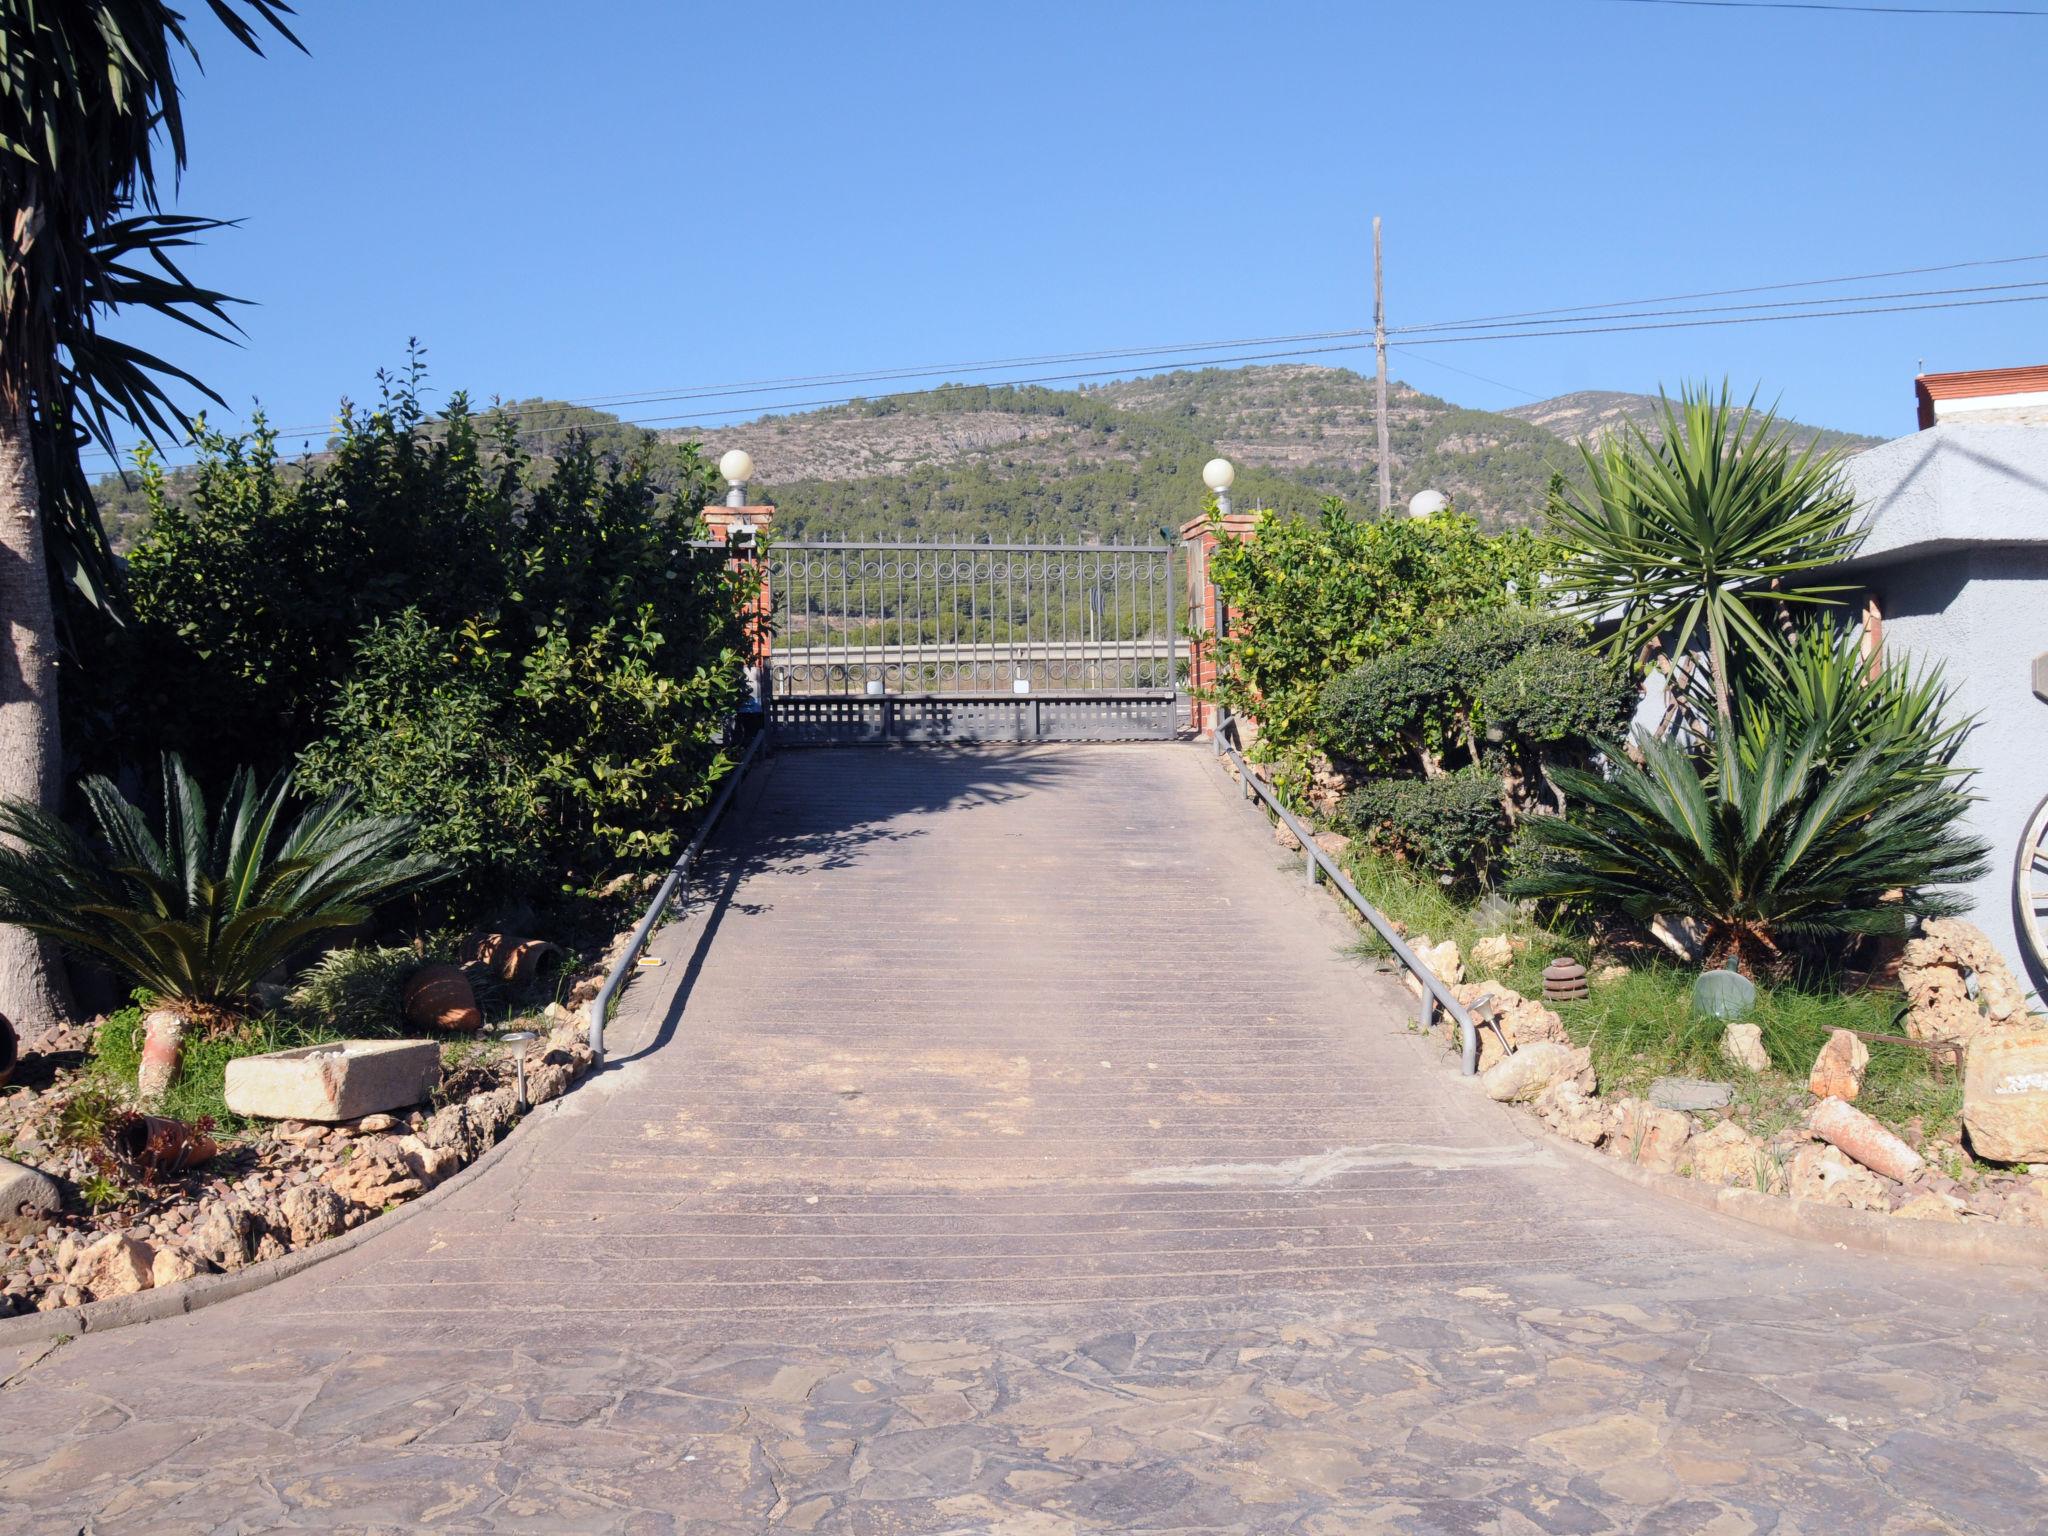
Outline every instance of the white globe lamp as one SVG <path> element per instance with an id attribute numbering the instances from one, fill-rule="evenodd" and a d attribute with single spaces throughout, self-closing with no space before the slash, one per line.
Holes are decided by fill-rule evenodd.
<path id="1" fill-rule="evenodd" d="M 1444 492 L 1434 489 L 1425 489 L 1410 499 L 1408 506 L 1409 517 L 1419 519 L 1427 518 L 1445 510 L 1450 506 L 1450 499 Z"/>
<path id="2" fill-rule="evenodd" d="M 746 484 L 752 479 L 754 467 L 753 459 L 745 450 L 736 448 L 723 453 L 719 461 L 719 471 L 730 487 L 726 500 L 728 506 L 736 507 L 745 505 Z"/>
<path id="3" fill-rule="evenodd" d="M 1220 511 L 1227 514 L 1231 509 L 1230 505 L 1229 490 L 1235 479 L 1235 468 L 1227 458 L 1217 457 L 1207 462 L 1202 471 L 1202 478 L 1205 485 L 1215 497 Z"/>

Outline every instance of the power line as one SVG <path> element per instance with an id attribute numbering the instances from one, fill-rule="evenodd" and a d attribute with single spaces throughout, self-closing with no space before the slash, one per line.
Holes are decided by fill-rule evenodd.
<path id="1" fill-rule="evenodd" d="M 1542 318 L 1645 304 L 1684 302 L 1697 299 L 1729 297 L 1818 286 L 1830 286 L 1985 267 L 2001 266 L 2048 260 L 2048 253 L 1984 259 L 1869 273 L 1603 302 L 1493 315 L 1464 320 L 1444 322 L 1399 329 L 1436 330 L 1452 326 L 1495 323 L 1528 318 Z"/>
<path id="2" fill-rule="evenodd" d="M 1827 3 L 1822 0 L 1608 0 L 1608 3 L 1648 4 L 1702 8 L 1769 10 L 1948 17 L 2048 18 L 2048 11 L 2022 8 L 1909 6 Z"/>
<path id="3" fill-rule="evenodd" d="M 1585 312 L 1562 312 L 1567 320 L 1639 319 L 1702 314 L 1736 313 L 1755 310 L 1817 309 L 1821 306 L 1857 304 L 1878 300 L 1931 297 L 2048 288 L 2048 279 L 2016 283 L 1976 285 L 1730 305 L 1702 306 L 1685 309 L 1650 309 L 1602 315 Z M 1488 323 L 1475 321 L 1430 327 L 1401 328 L 1395 335 L 1435 334 L 1489 328 Z M 1508 330 L 1543 324 L 1540 320 L 1493 322 Z"/>
<path id="4" fill-rule="evenodd" d="M 1648 324 L 1598 325 L 1542 331 L 1516 331 L 1482 335 L 1463 334 L 1413 339 L 1405 344 L 1411 347 L 1444 345 L 1470 341 L 1491 341 L 1769 323 L 1872 314 L 1903 313 L 2048 301 L 2048 294 L 2026 294 L 1987 299 L 1953 300 L 1934 303 L 1883 306 L 1861 309 L 1819 310 L 1799 313 L 1742 316 L 1688 321 L 1662 321 Z"/>
<path id="5" fill-rule="evenodd" d="M 1533 400 L 1545 398 L 1536 392 L 1468 370 L 1418 352 L 1409 353 L 1418 361 L 1482 382 L 1523 395 Z M 1406 353 L 1411 352 L 1409 348 L 1399 342 L 1389 342 L 1390 349 Z"/>
<path id="6" fill-rule="evenodd" d="M 1368 335 L 1365 329 L 1345 329 L 1245 338 L 1176 343 L 854 372 L 752 380 L 720 385 L 697 385 L 552 400 L 526 408 L 503 410 L 501 414 L 514 420 L 555 413 L 565 406 L 602 407 L 701 399 L 727 399 L 783 392 L 789 388 L 892 381 L 911 378 L 1007 371 L 1019 367 L 1111 359 L 1168 358 L 1184 352 L 1225 350 Z M 332 422 L 275 429 L 278 437 L 288 439 L 332 432 Z M 99 458 L 113 458 L 103 449 L 88 449 Z"/>

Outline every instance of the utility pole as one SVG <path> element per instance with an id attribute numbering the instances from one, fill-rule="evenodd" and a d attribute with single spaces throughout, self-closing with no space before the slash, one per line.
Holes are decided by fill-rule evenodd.
<path id="1" fill-rule="evenodd" d="M 1378 507 L 1382 517 L 1389 512 L 1391 503 L 1389 432 L 1387 412 L 1387 370 L 1381 226 L 1381 218 L 1375 215 L 1372 222 L 1374 282 L 1374 340 L 1376 356 L 1376 403 Z"/>

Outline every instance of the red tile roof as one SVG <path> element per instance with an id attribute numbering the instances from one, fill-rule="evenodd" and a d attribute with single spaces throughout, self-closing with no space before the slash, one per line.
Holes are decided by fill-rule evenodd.
<path id="1" fill-rule="evenodd" d="M 1915 381 L 1920 426 L 1923 430 L 1935 424 L 1935 401 L 2027 393 L 2048 392 L 2048 365 L 2028 366 L 1919 375 Z"/>

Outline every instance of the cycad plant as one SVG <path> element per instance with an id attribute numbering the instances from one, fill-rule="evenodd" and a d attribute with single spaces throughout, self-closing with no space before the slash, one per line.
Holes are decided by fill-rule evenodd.
<path id="1" fill-rule="evenodd" d="M 1608 776 L 1562 769 L 1557 776 L 1576 805 L 1573 815 L 1529 822 L 1529 833 L 1551 857 L 1510 886 L 1514 895 L 1595 902 L 1646 923 L 1661 913 L 1687 913 L 1703 921 L 1710 965 L 1733 957 L 1745 972 L 1785 973 L 1797 955 L 1849 936 L 1898 930 L 1906 912 L 1945 916 L 1961 904 L 1930 888 L 1972 880 L 1985 870 L 1986 845 L 1957 829 L 1969 798 L 1961 775 L 1928 773 L 1919 757 L 1872 742 L 1837 764 L 1826 762 L 1820 727 L 1794 738 L 1781 728 L 1762 726 L 1755 743 L 1702 760 L 1644 732 L 1637 737 L 1641 766 L 1614 752 Z"/>
<path id="2" fill-rule="evenodd" d="M 164 759 L 163 836 L 154 836 L 147 817 L 104 778 L 88 778 L 81 787 L 104 846 L 91 842 L 57 817 L 25 801 L 0 801 L 0 923 L 13 924 L 109 964 L 179 1011 L 216 1019 L 242 1008 L 257 981 L 317 935 L 364 922 L 380 902 L 436 878 L 432 861 L 405 853 L 413 829 L 402 819 L 358 815 L 347 792 L 315 802 L 279 837 L 289 793 L 288 775 L 261 791 L 247 769 L 234 776 L 219 820 L 211 826 L 201 789 L 180 758 Z"/>
<path id="3" fill-rule="evenodd" d="M 1555 484 L 1547 511 L 1551 532 L 1567 557 L 1559 580 L 1581 614 L 1613 624 L 1610 642 L 1618 654 L 1641 658 L 1661 645 L 1675 658 L 1704 643 L 1718 729 L 1733 723 L 1732 669 L 1751 659 L 1770 671 L 1783 605 L 1828 602 L 1842 589 L 1816 582 L 1813 573 L 1851 554 L 1861 537 L 1851 526 L 1853 499 L 1839 478 L 1839 455 L 1794 445 L 1792 428 L 1750 404 L 1736 406 L 1725 386 L 1718 395 L 1687 389 L 1677 405 L 1663 398 L 1654 433 L 1632 424 L 1585 454 L 1588 491 Z"/>

